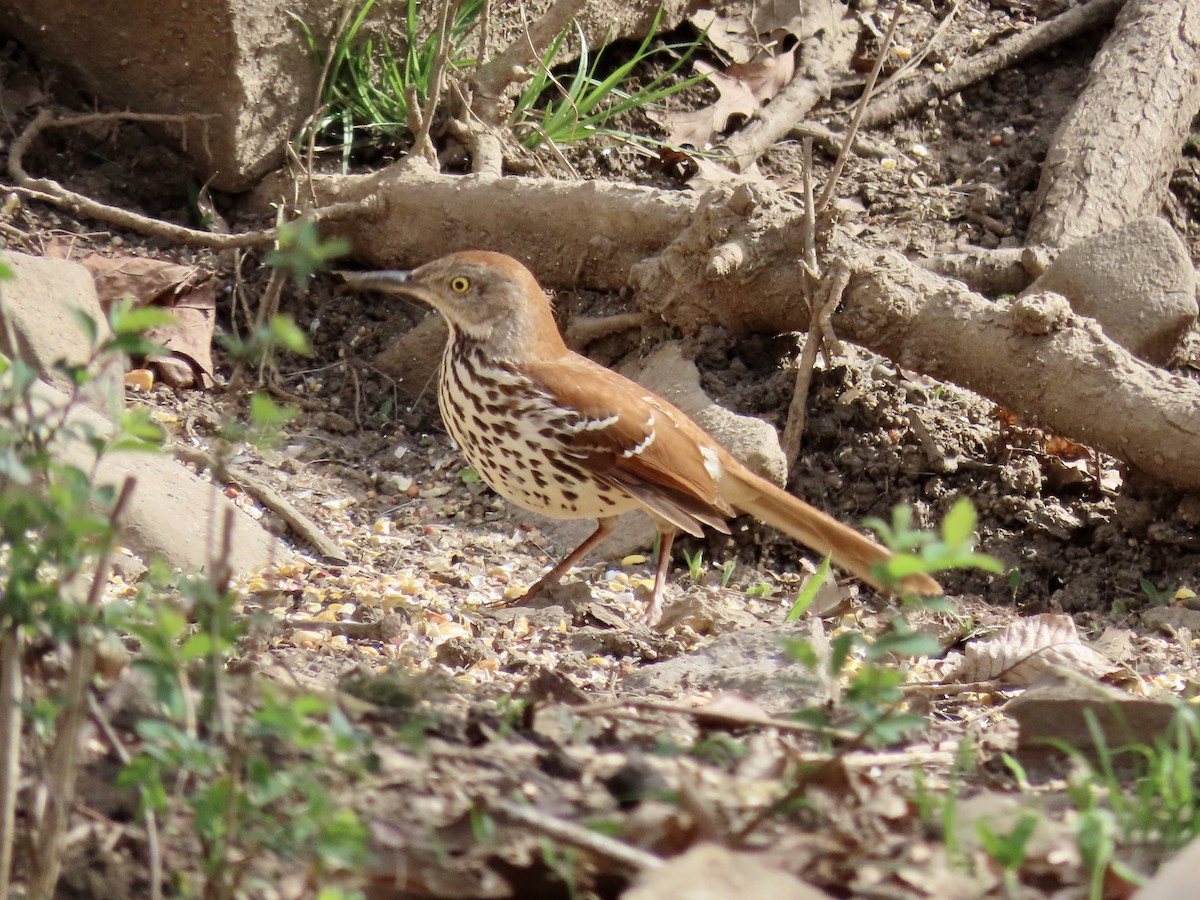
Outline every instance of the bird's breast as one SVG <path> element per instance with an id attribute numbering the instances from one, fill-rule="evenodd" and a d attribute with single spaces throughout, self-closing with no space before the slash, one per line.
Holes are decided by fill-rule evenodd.
<path id="1" fill-rule="evenodd" d="M 506 499 L 524 508 L 557 518 L 597 518 L 615 515 L 638 506 L 638 502 L 618 488 L 598 478 L 588 468 L 586 461 L 572 454 L 570 439 L 594 424 L 581 419 L 577 411 L 563 408 L 514 366 L 489 362 L 482 352 L 468 348 L 448 347 L 444 358 L 439 389 L 439 404 L 445 426 L 469 463 L 489 486 Z"/>

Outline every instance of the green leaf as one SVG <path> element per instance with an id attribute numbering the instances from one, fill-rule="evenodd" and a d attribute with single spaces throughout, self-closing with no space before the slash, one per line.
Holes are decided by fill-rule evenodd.
<path id="1" fill-rule="evenodd" d="M 140 334 L 152 328 L 175 324 L 177 319 L 172 313 L 159 307 L 151 306 L 145 306 L 134 309 L 128 309 L 118 306 L 114 306 L 110 319 L 110 324 L 114 333 L 118 335 Z"/>
<path id="2" fill-rule="evenodd" d="M 270 326 L 271 335 L 281 346 L 290 351 L 301 355 L 310 356 L 312 352 L 307 339 L 304 333 L 290 316 L 285 314 L 278 314 L 271 319 Z"/>
<path id="3" fill-rule="evenodd" d="M 826 556 L 800 592 L 785 618 L 785 622 L 792 622 L 798 620 L 811 605 L 825 580 L 831 566 L 831 555 Z"/>
<path id="4" fill-rule="evenodd" d="M 260 427 L 273 428 L 279 428 L 291 421 L 298 413 L 298 408 L 294 406 L 277 404 L 267 393 L 257 392 L 250 396 L 250 412 L 251 420 Z"/>
<path id="5" fill-rule="evenodd" d="M 153 445 L 161 444 L 165 437 L 165 431 L 156 423 L 152 419 L 150 410 L 143 408 L 127 410 L 122 414 L 119 427 L 124 435 L 137 439 L 142 442 Z"/>
<path id="6" fill-rule="evenodd" d="M 89 346 L 93 347 L 97 345 L 99 338 L 99 326 L 95 319 L 82 310 L 71 306 L 68 311 L 80 326 L 84 333 L 88 341 Z"/>
<path id="7" fill-rule="evenodd" d="M 974 533 L 977 523 L 977 516 L 973 505 L 968 498 L 960 498 L 952 507 L 943 520 L 942 525 L 942 538 L 946 545 L 953 548 L 960 548 L 969 541 L 973 541 Z"/>

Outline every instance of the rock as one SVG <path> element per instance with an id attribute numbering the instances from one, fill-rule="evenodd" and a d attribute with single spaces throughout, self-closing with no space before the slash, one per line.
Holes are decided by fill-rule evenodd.
<path id="1" fill-rule="evenodd" d="M 1172 228 L 1158 217 L 1138 220 L 1066 248 L 1021 297 L 1048 290 L 1065 296 L 1076 313 L 1096 319 L 1109 337 L 1146 361 L 1159 365 L 1166 364 L 1197 317 L 1196 277 L 1185 246 Z"/>
<path id="2" fill-rule="evenodd" d="M 413 400 L 428 392 L 437 376 L 448 334 L 448 329 L 444 319 L 439 313 L 431 312 L 409 331 L 392 342 L 375 357 L 374 364 L 378 369 L 394 379 L 396 388 L 401 395 Z"/>
<path id="3" fill-rule="evenodd" d="M 101 15 L 90 0 L 13 0 L 0 5 L 0 30 L 22 42 L 46 64 L 64 68 L 81 87 L 120 108 L 145 113 L 194 114 L 197 119 L 185 125 L 171 123 L 161 127 L 194 160 L 200 179 L 223 191 L 245 190 L 256 177 L 279 165 L 296 124 L 312 111 L 319 80 L 319 62 L 313 58 L 298 19 L 308 24 L 319 47 L 326 47 L 338 18 L 323 1 L 247 0 L 165 4 L 151 0 L 121 0 L 106 5 Z"/>
<path id="4" fill-rule="evenodd" d="M 208 569 L 227 512 L 232 529 L 229 564 L 233 574 L 248 572 L 271 563 L 279 564 L 291 560 L 292 552 L 235 505 L 216 486 L 198 477 L 166 454 L 146 452 L 120 451 L 106 454 L 97 472 L 98 483 L 120 485 L 128 475 L 136 479 L 135 489 L 121 521 L 123 543 L 144 558 L 157 558 L 188 574 Z M 113 432 L 110 421 L 89 408 L 77 404 L 68 420 L 68 427 L 87 426 L 103 437 Z M 55 452 L 66 463 L 88 470 L 94 457 L 91 448 L 77 438 L 60 444 Z M 34 387 L 35 412 L 61 408 L 67 399 L 58 390 L 38 382 Z"/>
<path id="5" fill-rule="evenodd" d="M 737 414 L 713 402 L 701 388 L 698 369 L 692 361 L 684 358 L 678 343 L 667 343 L 652 353 L 630 377 L 666 399 L 687 414 L 722 446 L 755 473 L 781 487 L 787 482 L 787 465 L 775 427 L 760 419 Z"/>
<path id="6" fill-rule="evenodd" d="M 771 867 L 754 854 L 729 850 L 714 844 L 700 844 L 656 869 L 644 873 L 635 885 L 621 896 L 626 900 L 728 900 L 733 897 L 766 898 L 773 900 L 828 900 L 829 895 L 786 872 Z"/>
<path id="7" fill-rule="evenodd" d="M 816 679 L 797 662 L 787 656 L 781 648 L 781 639 L 789 637 L 808 639 L 811 635 L 811 623 L 799 622 L 763 627 L 752 627 L 718 637 L 701 650 L 637 669 L 625 678 L 624 687 L 627 691 L 657 693 L 672 695 L 687 691 L 732 691 L 749 696 L 774 714 L 797 707 L 799 697 L 811 697 L 819 692 Z"/>
<path id="8" fill-rule="evenodd" d="M 15 349 L 8 346 L 8 335 L 0 328 L 0 351 L 10 356 L 16 355 L 34 367 L 42 380 L 63 391 L 71 390 L 71 379 L 55 365 L 63 360 L 75 366 L 91 359 L 93 348 L 75 313 L 82 313 L 95 321 L 101 341 L 111 336 L 106 317 L 100 305 L 92 276 L 82 265 L 64 260 L 31 256 L 13 252 L 4 252 L 3 259 L 14 271 L 14 279 L 3 285 L 5 306 L 18 345 Z M 123 376 L 129 362 L 118 353 L 94 373 L 97 379 L 83 390 L 83 401 L 105 413 L 124 400 Z"/>

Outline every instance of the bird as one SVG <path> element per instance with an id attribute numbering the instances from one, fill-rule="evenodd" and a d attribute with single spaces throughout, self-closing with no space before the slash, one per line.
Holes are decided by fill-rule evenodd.
<path id="1" fill-rule="evenodd" d="M 595 519 L 595 531 L 529 588 L 526 598 L 554 585 L 613 530 L 619 514 L 641 508 L 655 520 L 660 536 L 652 596 L 642 621 L 651 626 L 660 622 L 673 542 L 679 532 L 701 537 L 705 526 L 730 534 L 728 521 L 741 513 L 750 515 L 797 540 L 879 590 L 885 589 L 874 568 L 892 555 L 876 541 L 751 472 L 679 409 L 648 389 L 568 348 L 557 326 L 550 301 L 527 266 L 506 254 L 476 250 L 451 253 L 410 270 L 343 272 L 347 288 L 404 295 L 427 304 L 442 315 L 450 331 L 441 362 L 438 401 L 445 426 L 468 463 L 493 490 L 517 506 L 558 519 Z M 924 595 L 941 595 L 941 586 L 928 575 L 917 573 L 903 579 L 901 589 Z"/>

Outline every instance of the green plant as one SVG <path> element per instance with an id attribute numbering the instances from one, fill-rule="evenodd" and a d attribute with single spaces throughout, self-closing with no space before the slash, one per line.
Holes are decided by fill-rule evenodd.
<path id="1" fill-rule="evenodd" d="M 145 410 L 120 412 L 110 433 L 78 409 L 83 387 L 94 383 L 92 374 L 103 357 L 119 351 L 144 352 L 153 348 L 140 332 L 169 318 L 159 310 L 132 310 L 127 303 L 115 305 L 110 321 L 112 336 L 102 339 L 97 324 L 83 316 L 78 321 L 91 343 L 90 357 L 79 364 L 58 366 L 69 376 L 71 387 L 64 396 L 41 384 L 34 369 L 21 359 L 0 357 L 0 637 L 0 832 L 0 895 L 8 896 L 13 869 L 18 782 L 22 777 L 23 704 L 31 704 L 31 733 L 40 740 L 27 777 L 52 800 L 30 811 L 26 889 L 30 896 L 51 896 L 57 881 L 78 770 L 78 752 L 86 702 L 100 647 L 106 636 L 101 596 L 108 577 L 108 559 L 120 536 L 115 522 L 134 489 L 131 478 L 118 485 L 99 483 L 96 473 L 103 458 L 114 450 L 149 450 L 162 437 Z M 67 675 L 51 689 L 31 681 L 21 664 L 32 641 L 44 642 L 68 663 Z M 10 348 L 19 346 L 6 311 L 0 309 Z M 13 276 L 8 266 L 0 262 L 0 282 Z"/>
<path id="2" fill-rule="evenodd" d="M 564 83 L 553 75 L 551 65 L 570 34 L 570 29 L 564 30 L 542 56 L 537 72 L 517 99 L 508 121 L 525 147 L 534 148 L 545 142 L 559 144 L 597 136 L 605 136 L 638 143 L 655 144 L 651 139 L 608 127 L 616 117 L 631 109 L 645 109 L 705 79 L 706 75 L 698 75 L 671 82 L 703 42 L 703 35 L 685 44 L 650 49 L 663 14 L 661 6 L 643 41 L 629 58 L 602 77 L 603 48 L 593 56 L 589 52 L 582 28 L 575 22 L 580 48 L 578 60 L 570 79 Z M 674 58 L 666 70 L 646 84 L 630 88 L 635 70 L 664 52 Z M 537 105 L 549 94 L 543 105 Z"/>
<path id="3" fill-rule="evenodd" d="M 99 653 L 104 644 L 137 642 L 135 666 L 148 674 L 159 708 L 131 725 L 138 738 L 131 749 L 112 731 L 113 749 L 127 761 L 121 780 L 140 791 L 153 897 L 160 897 L 165 874 L 159 823 L 178 841 L 194 840 L 201 863 L 201 895 L 216 897 L 259 895 L 276 886 L 284 866 L 305 865 L 313 896 L 333 897 L 329 882 L 351 883 L 344 871 L 361 865 L 367 834 L 354 815 L 334 801 L 325 784 L 344 762 L 352 774 L 362 768 L 362 742 L 339 711 L 326 700 L 298 692 L 286 695 L 264 686 L 238 690 L 235 703 L 226 665 L 246 626 L 235 614 L 238 599 L 226 583 L 224 555 L 215 548 L 211 576 L 175 578 L 154 564 L 132 600 L 99 601 L 108 581 L 108 556 L 119 538 L 118 517 L 133 484 L 105 485 L 97 477 L 99 462 L 114 450 L 154 450 L 161 434 L 143 408 L 122 413 L 111 433 L 75 408 L 96 364 L 115 351 L 144 354 L 156 350 L 141 333 L 168 318 L 162 311 L 117 304 L 110 313 L 111 337 L 102 338 L 95 322 L 79 321 L 93 345 L 89 360 L 62 368 L 73 384 L 64 398 L 49 392 L 23 360 L 0 359 L 0 631 L 0 895 L 9 895 L 13 871 L 21 872 L 28 896 L 54 896 L 80 763 L 79 750 Z M 27 809 L 27 858 L 14 867 L 17 782 L 22 779 L 53 800 Z M 33 677 L 20 666 L 34 644 L 50 647 L 69 666 L 65 678 Z M 264 397 L 250 401 L 254 427 L 240 434 L 274 429 L 288 415 Z M 299 347 L 304 341 L 292 324 L 280 320 L 267 323 L 263 337 L 274 345 Z M 183 868 L 171 875 L 185 883 L 191 876 Z M 35 751 L 22 760 L 22 741 Z"/>
<path id="4" fill-rule="evenodd" d="M 992 557 L 976 552 L 975 530 L 977 518 L 973 505 L 965 498 L 960 498 L 950 509 L 943 520 L 940 533 L 914 528 L 912 524 L 912 510 L 905 505 L 894 508 L 891 525 L 878 518 L 867 519 L 865 524 L 874 530 L 893 555 L 888 561 L 877 565 L 876 574 L 884 584 L 896 585 L 908 575 L 919 573 L 931 574 L 961 568 L 973 568 L 995 573 L 1003 573 L 1003 566 Z M 929 601 L 906 598 L 906 603 L 929 606 Z"/>
<path id="5" fill-rule="evenodd" d="M 1018 873 L 1027 853 L 1028 844 L 1039 822 L 1038 814 L 1027 810 L 1021 814 L 1007 833 L 998 832 L 987 821 L 977 820 L 973 824 L 981 846 L 1001 872 L 1006 892 L 1010 896 L 1016 896 L 1019 885 Z"/>
<path id="6" fill-rule="evenodd" d="M 807 582 L 799 593 L 796 599 L 784 620 L 789 622 L 798 620 L 811 605 L 814 600 L 830 569 L 831 557 L 827 555 L 811 578 Z"/>
<path id="7" fill-rule="evenodd" d="M 703 556 L 703 550 L 697 550 L 694 554 L 684 549 L 683 553 L 688 570 L 688 574 L 692 581 L 698 584 L 702 583 L 704 577 Z"/>
<path id="8" fill-rule="evenodd" d="M 1149 600 L 1152 605 L 1157 606 L 1166 606 L 1171 604 L 1174 592 L 1168 588 L 1158 589 L 1150 579 L 1143 578 L 1139 580 L 1139 587 Z"/>
<path id="9" fill-rule="evenodd" d="M 1135 882 L 1140 880 L 1122 861 L 1138 862 L 1143 865 L 1166 858 L 1200 834 L 1200 718 L 1193 706 L 1181 705 L 1166 730 L 1149 743 L 1136 742 L 1114 749 L 1109 744 L 1093 711 L 1084 710 L 1093 746 L 1090 755 L 1058 739 L 1049 742 L 1072 758 L 1077 768 L 1068 785 L 1068 797 L 1081 816 L 1076 832 L 1080 848 L 1093 875 L 1093 892 L 1097 891 L 1095 878 L 1109 865 L 1120 868 L 1124 877 Z"/>
<path id="10" fill-rule="evenodd" d="M 419 0 L 407 0 L 402 50 L 397 51 L 387 36 L 372 37 L 365 27 L 376 0 L 365 0 L 342 26 L 328 55 L 319 48 L 310 27 L 299 19 L 313 56 L 325 70 L 320 94 L 321 112 L 305 127 L 305 139 L 325 138 L 341 149 L 344 169 L 357 143 L 356 134 L 364 134 L 370 140 L 397 140 L 409 132 L 411 100 L 423 105 L 430 96 L 438 56 L 439 35 L 434 24 L 422 20 Z M 475 64 L 475 60 L 462 52 L 463 47 L 478 22 L 485 0 L 462 0 L 456 5 L 445 36 L 447 63 L 457 69 Z"/>
<path id="11" fill-rule="evenodd" d="M 767 582 L 759 582 L 746 589 L 745 594 L 750 597 L 763 598 L 771 597 L 774 589 L 772 585 Z"/>
<path id="12" fill-rule="evenodd" d="M 734 560 L 729 560 L 721 565 L 720 588 L 727 589 L 736 568 L 736 564 Z"/>

